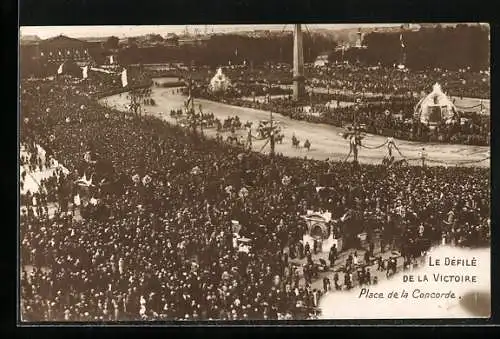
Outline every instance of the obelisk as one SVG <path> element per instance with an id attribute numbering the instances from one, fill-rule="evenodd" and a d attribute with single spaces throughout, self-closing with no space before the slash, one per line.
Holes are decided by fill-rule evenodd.
<path id="1" fill-rule="evenodd" d="M 305 88 L 304 81 L 305 80 L 304 73 L 303 43 L 301 25 L 299 24 L 295 24 L 294 27 L 293 67 L 293 99 L 296 101 L 304 97 L 305 92 Z"/>

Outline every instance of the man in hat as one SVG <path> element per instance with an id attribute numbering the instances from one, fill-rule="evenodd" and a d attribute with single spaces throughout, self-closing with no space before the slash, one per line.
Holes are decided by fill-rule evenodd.
<path id="1" fill-rule="evenodd" d="M 337 257 L 337 249 L 336 244 L 333 244 L 329 252 L 328 259 L 330 262 L 330 267 L 333 268 L 335 263 L 335 261 Z"/>

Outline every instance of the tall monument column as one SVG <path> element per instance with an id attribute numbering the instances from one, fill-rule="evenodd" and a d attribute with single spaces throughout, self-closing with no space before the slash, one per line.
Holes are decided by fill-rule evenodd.
<path id="1" fill-rule="evenodd" d="M 302 36 L 302 32 L 300 24 L 294 24 L 294 34 L 293 67 L 293 99 L 296 101 L 303 97 L 305 93 L 305 87 L 304 80 L 305 82 L 304 71 L 303 45 Z"/>

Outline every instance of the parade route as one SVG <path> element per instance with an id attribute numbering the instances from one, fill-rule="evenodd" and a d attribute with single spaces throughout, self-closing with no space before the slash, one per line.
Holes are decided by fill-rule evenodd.
<path id="1" fill-rule="evenodd" d="M 276 152 L 291 157 L 304 157 L 322 160 L 326 159 L 344 161 L 349 151 L 348 142 L 340 134 L 346 130 L 342 128 L 328 125 L 295 120 L 274 112 L 273 119 L 279 122 L 285 137 L 282 144 L 276 143 Z M 423 143 L 394 139 L 402 153 L 411 165 L 420 164 L 419 153 L 424 148 L 427 155 L 427 165 L 472 166 L 490 167 L 489 159 L 483 160 L 491 155 L 489 146 L 477 146 L 439 143 Z M 212 113 L 221 121 L 231 116 L 238 116 L 242 122 L 251 121 L 255 127 L 259 121 L 269 119 L 271 113 L 261 110 L 235 106 L 203 99 L 195 99 L 195 106 L 201 105 L 204 113 Z M 176 120 L 170 117 L 170 111 L 183 108 L 186 97 L 179 93 L 176 88 L 152 88 L 152 96 L 157 106 L 144 106 L 146 113 L 159 117 L 174 124 Z M 377 149 L 360 148 L 358 158 L 360 162 L 380 164 L 387 153 L 387 147 L 382 147 Z M 124 93 L 104 98 L 99 101 L 103 104 L 124 111 L 128 102 L 127 95 Z M 368 134 L 362 142 L 366 147 L 375 147 L 384 143 L 388 138 L 381 136 Z M 302 145 L 307 138 L 311 144 L 311 148 L 308 152 L 304 147 L 296 148 L 292 146 L 291 139 L 294 134 L 299 139 Z M 253 141 L 253 150 L 269 153 L 269 145 L 263 148 L 265 141 Z M 242 141 L 246 141 L 247 131 L 242 129 L 236 133 Z M 215 136 L 217 131 L 213 128 L 203 130 L 209 136 Z M 395 160 L 403 159 L 398 153 L 394 152 Z M 226 137 L 230 133 L 221 133 Z"/>

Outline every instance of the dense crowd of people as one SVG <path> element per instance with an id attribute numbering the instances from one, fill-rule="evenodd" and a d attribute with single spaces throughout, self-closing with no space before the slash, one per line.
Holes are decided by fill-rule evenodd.
<path id="1" fill-rule="evenodd" d="M 313 84 L 318 87 L 329 87 L 333 89 L 342 89 L 354 93 L 367 92 L 380 94 L 405 95 L 409 92 L 413 93 L 430 92 L 433 84 L 437 82 L 447 89 L 447 93 L 452 96 L 480 98 L 490 98 L 490 77 L 488 73 L 482 72 L 475 72 L 465 69 L 454 71 L 435 69 L 422 71 L 400 70 L 396 68 L 359 66 L 355 65 L 340 65 L 325 69 L 309 68 L 309 75 Z"/>
<path id="2" fill-rule="evenodd" d="M 106 321 L 111 320 L 301 319 L 314 317 L 322 291 L 311 288 L 311 278 L 306 268 L 306 283 L 300 281 L 300 269 L 291 262 L 294 258 L 312 257 L 301 241 L 308 228 L 302 217 L 309 210 L 329 210 L 333 213 L 332 231 L 345 239 L 346 248 L 359 245 L 354 241 L 359 233 L 367 232 L 369 240 L 378 229 L 385 243 L 401 250 L 420 236 L 432 243 L 448 242 L 470 246 L 489 244 L 489 170 L 480 168 L 410 167 L 388 167 L 267 156 L 208 139 L 150 116 L 138 117 L 102 106 L 88 93 L 88 85 L 61 78 L 50 81 L 22 81 L 21 86 L 21 141 L 32 154 L 36 154 L 36 144 L 43 148 L 47 157 L 56 159 L 68 169 L 67 174 L 56 172 L 51 182 L 31 200 L 32 195 L 22 195 L 23 206 L 20 228 L 22 276 L 21 281 L 22 320 Z M 234 235 L 234 220 L 241 225 L 240 236 L 251 239 L 250 251 L 239 251 Z M 59 209 L 52 218 L 41 207 L 54 200 Z M 38 162 L 36 155 L 25 161 L 34 166 Z"/>
<path id="3" fill-rule="evenodd" d="M 433 84 L 437 82 L 447 89 L 447 94 L 451 96 L 490 99 L 490 76 L 489 71 L 474 72 L 468 69 L 463 69 L 456 71 L 437 69 L 429 69 L 424 71 L 402 70 L 395 67 L 391 68 L 379 66 L 371 67 L 362 65 L 344 64 L 334 64 L 329 67 L 315 67 L 311 65 L 305 65 L 304 73 L 308 85 L 318 88 L 329 88 L 332 92 L 336 90 L 351 93 L 369 93 L 373 94 L 406 96 L 408 92 L 414 93 L 431 92 Z M 229 66 L 224 67 L 224 74 L 234 81 L 248 84 L 255 83 L 263 84 L 268 83 L 273 84 L 288 85 L 292 83 L 292 70 L 291 65 L 283 64 L 272 64 L 253 69 L 247 65 Z M 176 72 L 178 76 L 206 82 L 214 75 L 214 71 L 206 67 L 198 67 L 193 69 Z M 155 73 L 156 77 L 162 73 Z"/>

